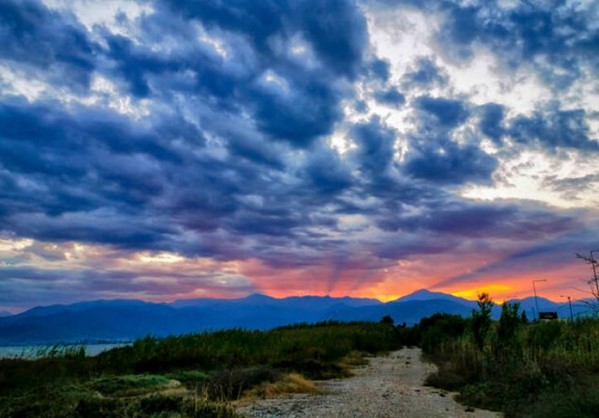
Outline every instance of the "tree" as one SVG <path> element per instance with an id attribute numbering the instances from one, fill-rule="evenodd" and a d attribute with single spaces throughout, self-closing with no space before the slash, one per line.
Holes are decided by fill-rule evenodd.
<path id="1" fill-rule="evenodd" d="M 512 340 L 518 327 L 522 322 L 522 318 L 519 313 L 520 305 L 518 302 L 504 302 L 502 305 L 502 310 L 497 331 L 497 334 L 500 341 L 504 343 Z"/>
<path id="2" fill-rule="evenodd" d="M 584 261 L 591 266 L 592 271 L 592 275 L 591 279 L 587 281 L 590 288 L 590 292 L 593 297 L 591 301 L 581 301 L 587 304 L 593 311 L 595 313 L 599 313 L 599 261 L 594 257 L 594 253 L 599 253 L 599 250 L 593 250 L 589 252 L 589 256 L 583 255 L 577 253 L 576 256 Z"/>
<path id="3" fill-rule="evenodd" d="M 473 310 L 472 315 L 472 331 L 475 342 L 478 348 L 482 351 L 484 347 L 486 337 L 491 327 L 491 314 L 494 303 L 489 294 L 483 292 L 479 294 L 477 303 L 479 310 Z"/>
<path id="4" fill-rule="evenodd" d="M 389 325 L 393 326 L 394 325 L 394 321 L 392 317 L 390 315 L 386 315 L 381 318 L 380 323 Z"/>

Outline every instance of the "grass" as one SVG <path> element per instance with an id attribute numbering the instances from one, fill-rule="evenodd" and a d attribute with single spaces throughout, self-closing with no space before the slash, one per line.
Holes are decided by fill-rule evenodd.
<path id="1" fill-rule="evenodd" d="M 573 322 L 557 321 L 542 323 L 529 323 L 502 321 L 492 323 L 481 347 L 472 334 L 471 319 L 447 316 L 426 323 L 419 330 L 426 355 L 438 365 L 438 372 L 428 376 L 427 384 L 449 390 L 456 390 L 460 392 L 459 400 L 471 406 L 503 411 L 506 417 L 596 417 L 599 410 L 599 320 L 585 319 Z"/>
<path id="2" fill-rule="evenodd" d="M 263 398 L 289 393 L 317 391 L 313 380 L 349 376 L 351 368 L 365 363 L 368 355 L 391 351 L 403 345 L 420 345 L 427 357 L 438 364 L 438 372 L 428 376 L 427 384 L 460 392 L 459 399 L 468 405 L 505 412 L 506 418 L 533 417 L 596 417 L 599 410 L 599 319 L 582 319 L 574 322 L 522 323 L 517 310 L 512 307 L 504 309 L 501 321 L 492 321 L 479 314 L 475 320 L 441 313 L 424 319 L 414 328 L 399 328 L 383 323 L 346 323 L 328 322 L 312 325 L 295 325 L 264 332 L 235 330 L 179 336 L 160 339 L 149 337 L 135 341 L 131 346 L 117 348 L 94 357 L 85 357 L 83 350 L 50 350 L 47 356 L 33 361 L 21 358 L 0 360 L 0 418 L 41 416 L 50 417 L 236 417 L 230 402 L 242 398 Z"/>
<path id="3" fill-rule="evenodd" d="M 259 398 L 261 399 L 274 397 L 285 394 L 296 393 L 317 393 L 319 392 L 314 382 L 297 373 L 290 373 L 285 375 L 281 378 L 274 382 L 265 382 L 253 388 L 245 394 L 244 398 Z"/>
<path id="4" fill-rule="evenodd" d="M 33 360 L 20 358 L 0 360 L 0 418 L 37 416 L 54 417 L 236 417 L 228 403 L 243 396 L 262 397 L 301 391 L 311 392 L 316 389 L 311 380 L 345 376 L 351 367 L 364 361 L 364 356 L 395 349 L 402 345 L 402 336 L 399 330 L 388 324 L 327 322 L 313 325 L 304 324 L 265 331 L 232 330 L 172 337 L 161 339 L 149 337 L 135 341 L 131 346 L 119 347 L 94 357 L 86 357 L 82 350 L 52 351 L 52 355 Z"/>
<path id="5" fill-rule="evenodd" d="M 111 376 L 92 380 L 86 385 L 90 390 L 95 391 L 104 396 L 121 397 L 127 397 L 141 395 L 148 393 L 181 387 L 182 385 L 180 381 L 168 378 L 161 375 L 125 375 L 121 376 Z"/>

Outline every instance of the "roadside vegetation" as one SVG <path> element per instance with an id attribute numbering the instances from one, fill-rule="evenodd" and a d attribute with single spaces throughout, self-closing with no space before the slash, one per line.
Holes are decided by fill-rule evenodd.
<path id="1" fill-rule="evenodd" d="M 317 390 L 311 380 L 347 376 L 350 367 L 363 361 L 364 356 L 396 349 L 402 345 L 402 330 L 387 323 L 347 323 L 328 322 L 312 325 L 295 325 L 264 332 L 258 331 L 233 330 L 189 335 L 159 339 L 149 337 L 135 341 L 133 345 L 114 349 L 94 357 L 87 357 L 82 349 L 54 350 L 46 356 L 35 360 L 19 359 L 0 359 L 0 417 L 215 417 L 224 418 L 237 416 L 228 403 L 243 396 L 263 397 L 292 392 L 308 392 Z"/>
<path id="2" fill-rule="evenodd" d="M 505 412 L 505 417 L 572 417 L 581 418 L 598 416 L 599 406 L 599 320 L 590 318 L 573 321 L 528 322 L 517 303 L 503 304 L 500 321 L 491 321 L 490 310 L 493 303 L 488 294 L 480 294 L 477 308 L 467 320 L 459 316 L 440 314 L 424 319 L 413 329 L 427 357 L 439 365 L 439 371 L 428 378 L 427 383 L 437 387 L 460 392 L 459 400 L 469 405 Z"/>
<path id="3" fill-rule="evenodd" d="M 117 348 L 89 358 L 81 348 L 49 349 L 43 358 L 32 360 L 21 358 L 0 360 L 0 417 L 237 417 L 229 402 L 242 398 L 260 398 L 299 392 L 318 392 L 313 380 L 349 376 L 351 367 L 365 363 L 365 356 L 390 351 L 406 345 L 419 345 L 427 358 L 439 366 L 438 371 L 428 377 L 427 384 L 460 393 L 459 400 L 468 405 L 505 412 L 506 417 L 596 417 L 599 410 L 599 320 L 590 318 L 567 321 L 530 322 L 517 303 L 503 304 L 499 322 L 491 319 L 492 300 L 488 294 L 480 294 L 477 307 L 469 318 L 446 314 L 438 314 L 423 319 L 414 327 L 394 326 L 392 317 L 383 317 L 380 323 L 360 322 L 348 323 L 328 322 L 311 325 L 302 324 L 265 331 L 232 330 L 157 339 L 150 336 L 136 341 L 130 346 Z"/>

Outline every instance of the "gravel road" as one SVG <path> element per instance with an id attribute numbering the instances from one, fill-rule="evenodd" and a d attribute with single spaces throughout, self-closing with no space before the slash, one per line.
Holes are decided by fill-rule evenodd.
<path id="1" fill-rule="evenodd" d="M 354 369 L 354 377 L 318 382 L 318 387 L 324 394 L 308 394 L 290 395 L 273 399 L 240 402 L 237 411 L 247 417 L 272 418 L 278 417 L 293 418 L 305 417 L 356 418 L 360 417 L 369 418 L 398 417 L 423 418 L 448 417 L 481 418 L 502 417 L 499 413 L 477 409 L 473 411 L 458 403 L 453 398 L 454 394 L 438 389 L 422 386 L 426 376 L 435 370 L 435 365 L 421 361 L 421 351 L 416 348 L 404 348 L 383 357 L 373 357 L 368 360 L 370 364 Z"/>

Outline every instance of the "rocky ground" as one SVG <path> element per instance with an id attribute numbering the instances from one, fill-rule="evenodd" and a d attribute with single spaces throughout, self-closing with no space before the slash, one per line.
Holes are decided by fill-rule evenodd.
<path id="1" fill-rule="evenodd" d="M 272 418 L 279 417 L 291 418 L 308 417 L 312 418 L 319 417 L 344 418 L 348 417 L 381 418 L 385 417 L 436 418 L 456 417 L 475 418 L 500 417 L 500 413 L 469 408 L 456 402 L 453 398 L 454 394 L 438 389 L 422 386 L 426 376 L 435 370 L 435 365 L 421 361 L 421 351 L 416 348 L 405 348 L 381 357 L 373 357 L 369 359 L 369 364 L 355 369 L 354 377 L 318 382 L 321 394 L 297 394 L 271 399 L 252 401 L 241 401 L 238 405 L 238 413 L 248 417 Z"/>

